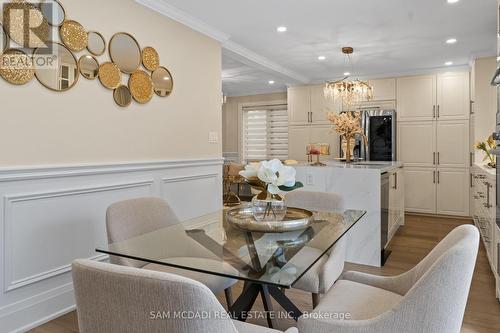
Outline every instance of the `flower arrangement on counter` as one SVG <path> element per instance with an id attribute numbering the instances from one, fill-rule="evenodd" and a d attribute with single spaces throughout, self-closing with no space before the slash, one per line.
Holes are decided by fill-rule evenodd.
<path id="1" fill-rule="evenodd" d="M 356 135 L 360 135 L 368 146 L 368 141 L 366 136 L 361 126 L 361 112 L 346 112 L 339 114 L 329 112 L 328 115 L 328 119 L 333 125 L 332 130 L 338 133 L 347 144 L 347 148 L 345 153 L 346 157 L 346 162 L 351 162 L 351 140 L 355 138 Z"/>
<path id="2" fill-rule="evenodd" d="M 283 219 L 286 214 L 286 206 L 283 197 L 278 193 L 281 191 L 288 192 L 303 187 L 302 183 L 296 181 L 296 170 L 292 167 L 283 165 L 281 161 L 276 159 L 274 160 L 251 164 L 245 166 L 245 170 L 239 173 L 246 181 L 249 185 L 256 189 L 261 191 L 258 195 L 254 197 L 252 201 L 253 209 L 253 214 L 256 220 L 261 221 L 278 221 Z"/>
<path id="3" fill-rule="evenodd" d="M 494 155 L 492 155 L 491 151 L 496 148 L 496 143 L 492 136 L 491 136 L 484 142 L 477 142 L 474 146 L 475 149 L 482 151 L 486 154 L 483 160 L 484 161 L 490 160 L 489 161 L 487 165 L 492 168 L 496 168 L 496 159 Z"/>

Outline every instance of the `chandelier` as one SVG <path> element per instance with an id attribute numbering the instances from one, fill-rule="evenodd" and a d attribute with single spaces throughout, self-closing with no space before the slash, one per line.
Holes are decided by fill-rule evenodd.
<path id="1" fill-rule="evenodd" d="M 360 80 L 358 79 L 350 80 L 348 75 L 339 81 L 327 82 L 324 91 L 325 98 L 336 99 L 341 98 L 344 106 L 350 107 L 364 101 L 370 101 L 373 97 L 373 88 L 369 82 Z M 348 62 L 352 67 L 350 56 L 354 51 L 352 47 L 345 47 L 341 50 L 347 57 Z"/>

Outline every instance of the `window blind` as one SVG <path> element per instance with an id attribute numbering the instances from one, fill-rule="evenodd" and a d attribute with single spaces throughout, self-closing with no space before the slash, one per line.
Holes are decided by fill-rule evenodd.
<path id="1" fill-rule="evenodd" d="M 288 159 L 288 114 L 286 105 L 274 105 L 272 106 L 264 106 L 243 108 L 243 141 L 244 159 L 248 162 L 275 159 L 285 160 Z"/>

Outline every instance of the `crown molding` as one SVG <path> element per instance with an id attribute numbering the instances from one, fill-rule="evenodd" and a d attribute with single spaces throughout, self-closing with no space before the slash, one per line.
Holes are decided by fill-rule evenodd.
<path id="1" fill-rule="evenodd" d="M 257 65 L 264 69 L 273 71 L 298 83 L 306 84 L 310 82 L 310 79 L 300 74 L 286 68 L 250 50 L 235 42 L 230 40 L 230 35 L 218 30 L 202 21 L 175 7 L 169 4 L 164 0 L 134 0 L 138 3 L 186 26 L 200 33 L 220 42 L 222 47 L 235 55 L 235 58 L 248 64 L 253 66 Z"/>

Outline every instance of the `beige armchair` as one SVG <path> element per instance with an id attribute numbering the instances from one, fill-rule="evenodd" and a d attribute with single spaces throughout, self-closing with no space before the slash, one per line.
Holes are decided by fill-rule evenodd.
<path id="1" fill-rule="evenodd" d="M 308 292 L 312 294 L 313 307 L 317 306 L 320 298 L 320 294 L 325 294 L 338 279 L 343 272 L 346 252 L 346 237 L 342 237 L 333 248 L 312 267 L 293 287 Z M 338 211 L 343 208 L 343 203 L 342 199 L 339 195 L 332 193 L 313 192 L 303 191 L 294 191 L 287 194 L 285 199 L 288 206 L 292 207 L 305 209 L 313 211 L 320 211 L 331 212 Z M 295 262 L 300 261 L 305 263 L 312 258 L 316 258 L 324 251 L 310 247 L 304 247 L 292 260 Z"/>
<path id="2" fill-rule="evenodd" d="M 101 263 L 88 260 L 78 260 L 73 263 L 72 269 L 80 333 L 88 333 L 194 333 L 279 333 L 279 331 L 231 320 L 212 292 L 204 285 L 196 281 L 177 275 L 134 268 Z M 285 333 L 297 333 L 296 328 L 291 328 Z"/>
<path id="3" fill-rule="evenodd" d="M 460 333 L 479 245 L 479 232 L 474 226 L 466 225 L 455 229 L 419 264 L 407 273 L 392 277 L 382 277 L 356 272 L 348 272 L 343 275 L 342 280 L 338 281 L 321 301 L 319 305 L 310 315 L 301 317 L 298 324 L 299 332 L 318 333 L 336 332 L 351 333 L 402 333 Z"/>
<path id="4" fill-rule="evenodd" d="M 163 228 L 174 225 L 180 222 L 168 204 L 163 199 L 150 197 L 152 198 L 141 198 L 123 201 L 113 204 L 108 208 L 106 216 L 106 223 L 109 244 L 122 241 Z M 231 286 L 235 284 L 236 280 L 176 268 L 157 264 L 150 264 L 121 257 L 111 256 L 111 263 L 164 272 L 181 275 L 200 282 L 204 284 L 216 294 L 225 291 L 228 307 L 232 306 L 232 301 Z M 187 257 L 181 258 L 169 258 L 169 262 L 190 262 L 199 267 L 206 267 L 209 272 L 211 266 L 220 267 L 221 262 L 205 258 Z M 238 271 L 229 265 L 223 263 L 224 269 L 237 276 Z"/>

